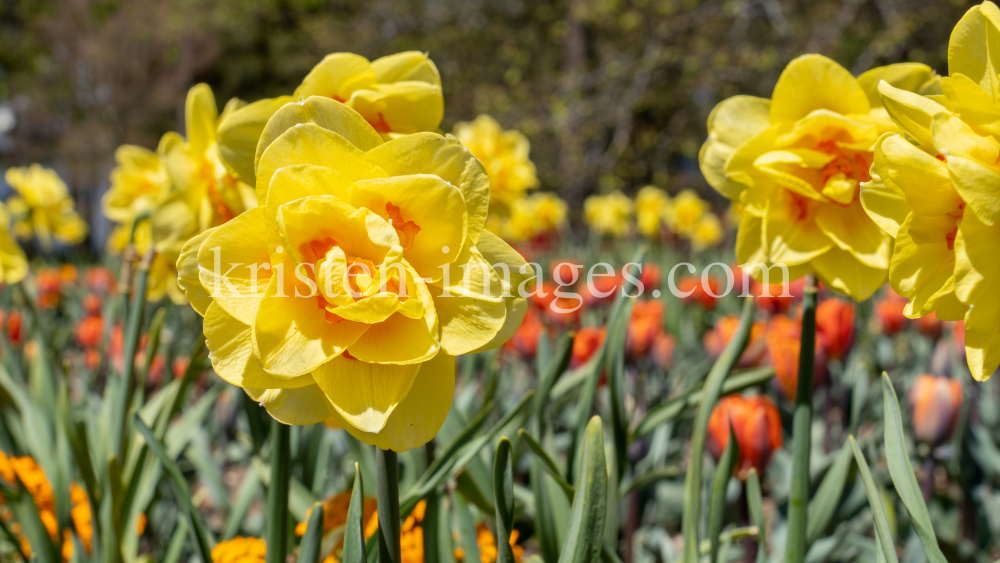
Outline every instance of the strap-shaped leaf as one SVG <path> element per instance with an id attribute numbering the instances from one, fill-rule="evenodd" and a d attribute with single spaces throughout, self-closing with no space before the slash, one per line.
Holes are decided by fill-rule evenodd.
<path id="1" fill-rule="evenodd" d="M 321 548 L 323 532 L 324 509 L 323 504 L 318 502 L 312 506 L 305 533 L 302 537 L 298 559 L 298 563 L 319 563 L 322 549 Z"/>
<path id="2" fill-rule="evenodd" d="M 574 487 L 564 480 L 554 460 L 548 454 L 540 443 L 529 433 L 523 429 L 519 429 L 518 434 L 525 442 L 529 447 L 530 451 L 536 456 L 541 463 L 541 467 L 552 476 L 564 491 L 569 499 L 572 499 L 575 492 Z"/>
<path id="3" fill-rule="evenodd" d="M 825 476 L 820 485 L 809 506 L 809 517 L 806 535 L 806 548 L 823 535 L 830 523 L 837 509 L 852 467 L 853 452 L 849 443 L 845 442 Z"/>
<path id="4" fill-rule="evenodd" d="M 740 455 L 738 443 L 730 420 L 729 429 L 729 439 L 717 465 L 712 485 L 709 509 L 709 525 L 710 561 L 716 561 L 718 556 L 725 508 L 726 489 Z"/>
<path id="5" fill-rule="evenodd" d="M 493 481 L 496 521 L 496 543 L 498 552 L 497 563 L 514 563 L 514 555 L 509 542 L 514 516 L 513 473 L 511 455 L 511 442 L 504 436 L 499 442 L 494 460 Z"/>
<path id="6" fill-rule="evenodd" d="M 355 462 L 355 476 L 351 499 L 348 510 L 344 538 L 344 544 L 342 556 L 343 563 L 367 563 L 364 535 L 364 491 L 363 480 L 359 465 Z"/>
<path id="7" fill-rule="evenodd" d="M 887 563 L 898 563 L 898 559 L 895 551 L 890 527 L 885 508 L 882 501 L 880 492 L 873 479 L 865 457 L 852 436 L 849 439 L 865 488 L 873 514 L 876 535 L 880 556 Z"/>
<path id="8" fill-rule="evenodd" d="M 884 428 L 884 435 L 887 463 L 893 483 L 911 518 L 911 522 L 924 548 L 925 553 L 931 563 L 946 563 L 946 559 L 941 551 L 919 486 L 916 480 L 909 456 L 906 450 L 898 400 L 891 382 L 887 374 L 883 373 L 882 378 L 885 423 Z"/>
<path id="9" fill-rule="evenodd" d="M 545 364 L 545 368 L 540 370 L 537 390 L 532 408 L 532 414 L 538 425 L 539 436 L 543 436 L 546 424 L 545 411 L 549 404 L 549 399 L 553 388 L 560 377 L 566 370 L 571 360 L 573 344 L 576 335 L 570 331 L 560 336 L 556 344 L 555 349 Z M 543 334 L 540 339 L 547 341 L 547 337 Z"/>
<path id="10" fill-rule="evenodd" d="M 766 521 L 763 510 L 761 487 L 758 474 L 755 468 L 751 468 L 748 474 L 746 485 L 747 498 L 750 518 L 751 523 L 758 529 L 757 537 L 758 547 L 756 562 L 759 563 L 766 563 L 767 559 L 766 551 L 767 527 Z"/>
<path id="11" fill-rule="evenodd" d="M 603 543 L 604 527 L 607 508 L 607 467 L 605 457 L 603 432 L 600 417 L 594 416 L 587 425 L 580 457 L 581 465 L 574 498 L 569 530 L 558 563 L 596 563 L 600 560 Z"/>

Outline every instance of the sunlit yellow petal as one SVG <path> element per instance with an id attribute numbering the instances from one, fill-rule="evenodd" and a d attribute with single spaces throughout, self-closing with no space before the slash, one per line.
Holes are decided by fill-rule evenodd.
<path id="1" fill-rule="evenodd" d="M 408 394 L 422 365 L 418 364 L 406 365 L 375 364 L 338 356 L 314 370 L 313 376 L 317 384 L 327 397 L 340 417 L 350 425 L 365 433 L 377 433 L 383 429 L 392 413 Z"/>
<path id="2" fill-rule="evenodd" d="M 830 110 L 842 114 L 868 114 L 870 105 L 864 91 L 850 72 L 832 60 L 821 55 L 803 55 L 791 61 L 782 73 L 775 87 L 770 108 L 770 120 L 772 124 L 795 121 L 818 109 Z"/>

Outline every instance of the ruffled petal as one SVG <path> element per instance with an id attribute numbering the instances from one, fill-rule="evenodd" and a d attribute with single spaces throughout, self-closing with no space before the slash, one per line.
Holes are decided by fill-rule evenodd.
<path id="1" fill-rule="evenodd" d="M 356 359 L 337 357 L 317 368 L 313 373 L 313 377 L 342 420 L 360 431 L 367 433 L 377 433 L 384 428 L 390 416 L 410 391 L 422 364 L 400 365 L 367 363 Z"/>
<path id="2" fill-rule="evenodd" d="M 770 110 L 770 120 L 772 124 L 797 121 L 815 110 L 824 109 L 843 114 L 867 114 L 871 107 L 864 91 L 849 71 L 830 59 L 821 55 L 812 54 L 798 57 L 789 63 L 781 74 L 773 92 Z"/>

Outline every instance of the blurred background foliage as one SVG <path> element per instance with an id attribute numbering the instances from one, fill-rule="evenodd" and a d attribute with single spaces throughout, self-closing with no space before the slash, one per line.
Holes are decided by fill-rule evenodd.
<path id="1" fill-rule="evenodd" d="M 446 103 L 444 131 L 483 112 L 495 116 L 504 128 L 518 128 L 528 136 L 543 188 L 557 191 L 577 214 L 586 195 L 618 188 L 632 194 L 642 185 L 655 184 L 673 193 L 687 187 L 698 188 L 719 207 L 724 202 L 708 188 L 697 169 L 697 151 L 705 138 L 707 114 L 718 101 L 738 93 L 768 97 L 785 63 L 803 53 L 827 54 L 857 74 L 876 65 L 905 61 L 923 62 L 945 74 L 947 40 L 952 26 L 972 3 L 956 0 L 581 0 L 487 2 L 473 0 L 0 0 L 0 163 L 2 167 L 36 161 L 56 167 L 70 185 L 85 216 L 94 224 L 93 246 L 101 246 L 108 230 L 100 216 L 99 197 L 107 186 L 114 148 L 125 142 L 153 148 L 163 131 L 183 128 L 183 102 L 188 88 L 201 80 L 212 85 L 220 104 L 238 94 L 249 101 L 291 91 L 324 54 L 345 50 L 373 58 L 410 49 L 428 51 L 442 73 Z"/>

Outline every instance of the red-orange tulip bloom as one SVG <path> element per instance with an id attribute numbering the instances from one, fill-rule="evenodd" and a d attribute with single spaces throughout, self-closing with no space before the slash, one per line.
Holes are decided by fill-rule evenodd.
<path id="1" fill-rule="evenodd" d="M 777 314 L 787 312 L 791 307 L 802 295 L 804 284 L 804 277 L 788 283 L 787 297 L 784 287 L 780 284 L 773 284 L 765 285 L 751 278 L 750 285 L 750 294 L 754 296 L 756 305 L 762 310 L 771 314 Z"/>
<path id="2" fill-rule="evenodd" d="M 104 325 L 101 316 L 89 316 L 80 321 L 76 328 L 75 334 L 77 341 L 82 348 L 87 349 L 93 349 L 98 347 L 101 341 Z"/>
<path id="3" fill-rule="evenodd" d="M 761 473 L 766 467 L 774 451 L 778 450 L 783 444 L 781 423 L 778 411 L 771 399 L 763 395 L 748 398 L 741 395 L 731 395 L 721 399 L 713 410 L 709 420 L 706 446 L 717 461 L 728 444 L 731 423 L 740 449 L 739 462 L 733 474 L 744 480 L 752 467 Z"/>
<path id="4" fill-rule="evenodd" d="M 526 359 L 534 358 L 536 354 L 539 338 L 544 333 L 544 327 L 538 318 L 538 314 L 534 309 L 529 309 L 526 314 L 522 323 L 515 333 L 511 338 L 504 346 L 517 351 L 520 356 Z"/>
<path id="5" fill-rule="evenodd" d="M 679 292 L 684 295 L 683 300 L 689 302 L 695 302 L 705 309 L 710 310 L 714 309 L 717 296 L 721 296 L 721 288 L 718 280 L 714 278 L 707 278 L 707 284 L 703 284 L 701 277 L 687 276 L 680 279 L 677 285 Z"/>
<path id="6" fill-rule="evenodd" d="M 717 321 L 712 330 L 706 333 L 703 338 L 704 345 L 710 358 L 715 359 L 720 355 L 739 327 L 740 321 L 738 315 L 728 315 Z M 739 367 L 749 367 L 759 365 L 766 354 L 766 347 L 764 339 L 765 327 L 763 323 L 754 322 L 751 331 L 750 340 L 739 361 Z"/>
<path id="7" fill-rule="evenodd" d="M 102 303 L 102 299 L 96 294 L 92 293 L 85 296 L 83 303 L 84 312 L 89 316 L 101 315 Z"/>
<path id="8" fill-rule="evenodd" d="M 576 260 L 566 258 L 562 258 L 551 261 L 550 265 L 549 272 L 552 279 L 558 283 L 569 284 L 575 280 L 580 281 L 583 277 L 584 268 L 582 263 Z"/>
<path id="9" fill-rule="evenodd" d="M 37 283 L 37 302 L 39 307 L 46 308 L 51 308 L 55 307 L 59 304 L 62 282 L 59 270 L 53 269 L 44 269 L 38 272 Z"/>
<path id="10" fill-rule="evenodd" d="M 605 327 L 585 327 L 577 331 L 573 344 L 571 361 L 570 365 L 575 368 L 587 362 L 594 354 L 603 342 L 605 337 Z"/>
<path id="11" fill-rule="evenodd" d="M 654 300 L 636 302 L 632 310 L 629 321 L 626 338 L 626 357 L 633 359 L 644 356 L 650 349 L 656 336 L 662 332 L 664 308 L 663 302 Z"/>
<path id="12" fill-rule="evenodd" d="M 908 398 L 911 410 L 915 437 L 919 441 L 935 447 L 947 442 L 953 433 L 963 398 L 961 385 L 959 381 L 948 378 L 929 375 L 918 376 L 908 394 Z"/>
<path id="13" fill-rule="evenodd" d="M 676 345 L 674 337 L 668 333 L 664 332 L 660 332 L 653 341 L 650 354 L 654 364 L 659 368 L 665 370 L 670 368 L 673 360 L 674 350 Z"/>
<path id="14" fill-rule="evenodd" d="M 115 278 L 111 271 L 105 267 L 92 267 L 87 271 L 86 278 L 86 282 L 87 286 L 91 291 L 99 293 L 106 294 L 113 292 L 115 284 Z"/>
<path id="15" fill-rule="evenodd" d="M 817 331 L 824 338 L 828 357 L 834 359 L 844 358 L 854 342 L 854 318 L 855 314 L 854 305 L 847 301 L 839 299 L 827 299 L 819 304 L 816 310 L 816 319 Z"/>
<path id="16" fill-rule="evenodd" d="M 791 401 L 795 400 L 797 396 L 797 385 L 801 331 L 801 323 L 784 316 L 775 316 L 770 320 L 765 338 L 769 359 L 775 370 L 775 384 L 784 397 Z M 814 369 L 814 381 L 816 385 L 821 384 L 826 374 L 826 364 L 827 356 L 824 335 L 818 333 L 815 344 Z"/>
<path id="17" fill-rule="evenodd" d="M 6 335 L 8 340 L 12 345 L 16 345 L 20 343 L 22 339 L 22 317 L 20 311 L 13 309 L 5 313 L 0 310 L 0 324 L 6 331 Z"/>
<path id="18" fill-rule="evenodd" d="M 894 335 L 904 327 L 908 320 L 904 313 L 904 309 L 907 304 L 908 300 L 900 296 L 891 290 L 887 290 L 886 295 L 875 303 L 875 312 L 879 322 L 882 332 L 887 335 Z"/>
<path id="19" fill-rule="evenodd" d="M 638 280 L 643 284 L 644 291 L 651 291 L 660 287 L 662 278 L 660 269 L 656 264 L 650 263 L 644 263 Z"/>

